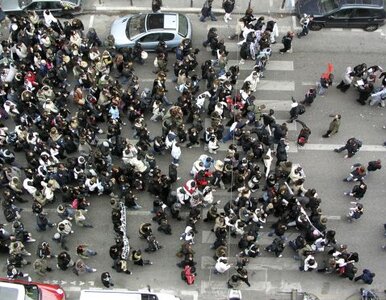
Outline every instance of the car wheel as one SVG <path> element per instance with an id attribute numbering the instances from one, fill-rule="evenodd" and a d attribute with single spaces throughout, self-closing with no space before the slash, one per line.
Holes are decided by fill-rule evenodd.
<path id="1" fill-rule="evenodd" d="M 376 24 L 372 24 L 374 25 L 366 25 L 364 28 L 364 30 L 368 32 L 372 32 L 378 29 L 379 26 Z"/>
<path id="2" fill-rule="evenodd" d="M 322 29 L 323 25 L 322 27 L 322 24 L 315 23 L 311 23 L 310 26 L 310 30 L 314 31 L 318 31 Z"/>

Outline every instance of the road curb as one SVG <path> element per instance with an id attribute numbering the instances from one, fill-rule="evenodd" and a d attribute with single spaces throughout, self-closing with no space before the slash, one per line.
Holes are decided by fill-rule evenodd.
<path id="1" fill-rule="evenodd" d="M 93 14 L 104 13 L 108 14 L 113 13 L 132 13 L 147 12 L 151 12 L 150 8 L 146 7 L 119 7 L 101 6 L 97 6 L 92 8 L 84 8 L 83 14 Z M 201 8 L 177 7 L 178 8 L 166 7 L 162 11 L 177 12 L 191 14 L 201 14 Z M 254 15 L 266 15 L 268 14 L 274 17 L 277 16 L 290 16 L 295 15 L 295 11 L 283 10 L 278 11 L 262 12 L 255 12 Z M 212 12 L 216 15 L 223 15 L 225 10 L 221 9 L 212 9 Z M 234 12 L 234 14 L 238 14 L 243 15 L 245 12 Z"/>

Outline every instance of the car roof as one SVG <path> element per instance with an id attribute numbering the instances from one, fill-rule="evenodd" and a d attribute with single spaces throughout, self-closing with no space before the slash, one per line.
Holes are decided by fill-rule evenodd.
<path id="1" fill-rule="evenodd" d="M 380 7 L 384 7 L 383 0 L 341 0 L 340 2 L 341 6 L 355 5 L 356 6 L 363 6 Z"/>
<path id="2" fill-rule="evenodd" d="M 4 299 L 13 300 L 24 300 L 25 290 L 23 286 L 23 285 L 15 283 L 1 282 L 0 283 L 0 293 Z"/>
<path id="3" fill-rule="evenodd" d="M 165 29 L 176 30 L 178 25 L 177 21 L 178 17 L 177 18 L 177 13 L 151 13 L 147 15 L 147 20 L 146 22 L 147 26 L 147 30 L 158 29 Z"/>

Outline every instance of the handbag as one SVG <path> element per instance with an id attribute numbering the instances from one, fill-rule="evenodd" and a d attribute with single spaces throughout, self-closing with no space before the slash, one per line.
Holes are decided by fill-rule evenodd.
<path id="1" fill-rule="evenodd" d="M 155 57 L 153 64 L 155 68 L 158 68 L 158 57 Z"/>

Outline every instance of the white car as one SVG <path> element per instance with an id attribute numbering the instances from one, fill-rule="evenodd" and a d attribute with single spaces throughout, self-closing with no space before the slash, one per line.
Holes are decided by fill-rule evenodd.
<path id="1" fill-rule="evenodd" d="M 82 290 L 80 296 L 79 300 L 106 300 L 110 299 L 115 300 L 181 300 L 180 298 L 171 294 L 165 293 L 159 293 L 147 291 L 138 291 L 116 290 Z"/>
<path id="2" fill-rule="evenodd" d="M 168 12 L 156 13 L 129 15 L 118 19 L 112 23 L 110 34 L 114 36 L 115 42 L 115 46 L 118 48 L 128 47 L 133 48 L 136 42 L 140 42 L 143 49 L 147 51 L 155 50 L 159 42 L 160 41 L 164 41 L 170 50 L 174 50 L 180 43 L 184 39 L 191 39 L 192 34 L 191 23 L 189 19 L 183 14 Z"/>

